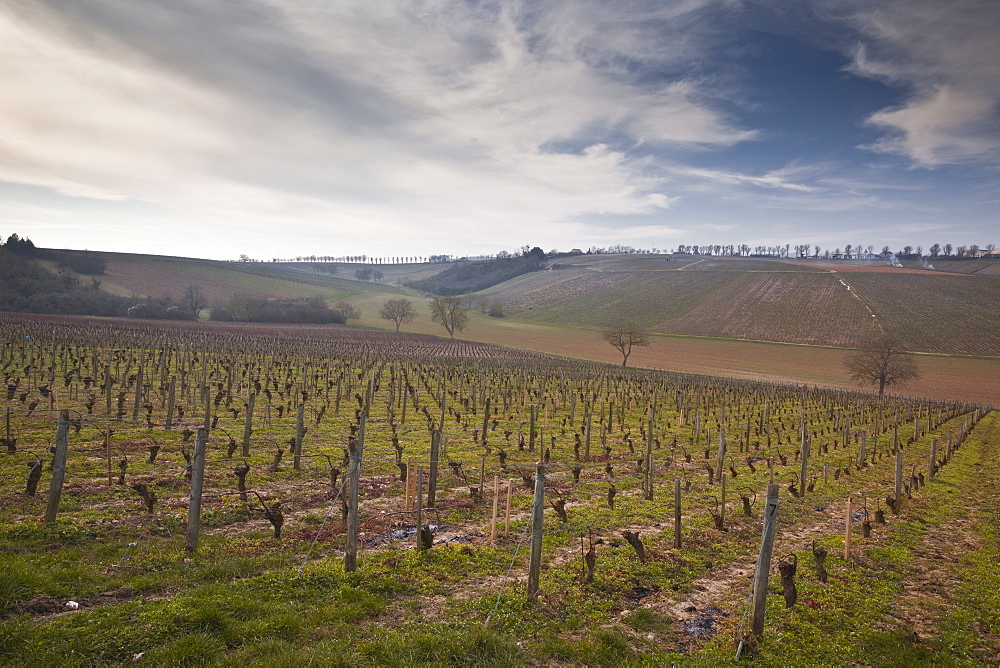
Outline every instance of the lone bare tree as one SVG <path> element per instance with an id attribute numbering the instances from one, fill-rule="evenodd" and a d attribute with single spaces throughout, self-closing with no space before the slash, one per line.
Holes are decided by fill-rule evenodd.
<path id="1" fill-rule="evenodd" d="M 339 302 L 334 306 L 333 310 L 338 311 L 344 318 L 345 322 L 349 322 L 353 320 L 358 320 L 362 316 L 359 308 L 347 302 Z"/>
<path id="2" fill-rule="evenodd" d="M 622 366 L 625 367 L 633 347 L 644 347 L 649 345 L 649 333 L 646 328 L 632 321 L 624 320 L 603 331 L 602 339 L 618 350 L 623 356 Z"/>
<path id="3" fill-rule="evenodd" d="M 410 300 L 403 298 L 390 299 L 385 302 L 379 313 L 381 318 L 395 322 L 397 333 L 402 323 L 410 323 L 416 316 L 416 312 Z"/>
<path id="4" fill-rule="evenodd" d="M 432 321 L 441 324 L 453 339 L 455 331 L 463 331 L 468 322 L 468 315 L 466 305 L 466 298 L 462 296 L 439 296 L 432 299 L 430 306 Z"/>
<path id="5" fill-rule="evenodd" d="M 183 305 L 192 316 L 197 319 L 201 310 L 207 307 L 208 301 L 199 285 L 194 284 L 190 284 L 186 289 L 181 301 Z"/>
<path id="6" fill-rule="evenodd" d="M 850 377 L 854 380 L 864 384 L 878 385 L 880 397 L 884 395 L 885 388 L 919 378 L 920 374 L 912 354 L 907 352 L 898 338 L 890 334 L 877 334 L 866 339 L 858 350 L 848 353 L 844 363 Z"/>

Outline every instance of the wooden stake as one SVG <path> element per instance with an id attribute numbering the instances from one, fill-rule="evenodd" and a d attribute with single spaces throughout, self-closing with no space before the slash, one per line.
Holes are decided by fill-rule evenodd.
<path id="1" fill-rule="evenodd" d="M 499 503 L 499 478 L 496 474 L 494 478 L 493 503 L 491 525 L 490 536 L 490 541 L 491 545 L 496 545 L 496 528 Z"/>
<path id="2" fill-rule="evenodd" d="M 755 640 L 763 634 L 766 607 L 766 603 L 770 565 L 773 552 L 774 538 L 778 509 L 778 486 L 774 484 L 769 484 L 767 491 L 766 503 L 764 511 L 764 523 L 761 546 L 753 582 L 751 636 Z"/>
<path id="3" fill-rule="evenodd" d="M 416 471 L 415 482 L 416 526 L 416 533 L 415 538 L 418 551 L 423 550 L 423 543 L 421 539 L 421 532 L 423 524 L 423 516 L 422 512 L 423 506 L 423 465 L 418 465 Z"/>
<path id="4" fill-rule="evenodd" d="M 252 432 L 252 421 L 256 397 L 256 393 L 251 392 L 245 410 L 245 420 L 242 444 L 242 455 L 247 458 L 250 454 L 250 439 Z"/>
<path id="5" fill-rule="evenodd" d="M 808 473 L 808 462 L 810 451 L 810 439 L 804 430 L 801 441 L 800 464 L 800 480 L 799 493 L 800 497 L 804 497 L 806 492 L 807 479 Z"/>
<path id="6" fill-rule="evenodd" d="M 109 488 L 113 487 L 112 462 L 111 447 L 111 441 L 112 431 L 110 426 L 107 426 L 105 432 L 105 440 L 106 458 L 108 482 Z"/>
<path id="7" fill-rule="evenodd" d="M 505 526 L 504 535 L 509 535 L 512 501 L 512 492 L 514 483 L 516 479 L 508 479 L 507 483 L 506 498 L 505 521 Z"/>
<path id="8" fill-rule="evenodd" d="M 898 449 L 896 451 L 895 468 L 895 476 L 894 495 L 898 508 L 901 504 L 902 482 L 902 475 L 903 455 L 902 450 Z"/>
<path id="9" fill-rule="evenodd" d="M 55 523 L 66 469 L 66 462 L 68 451 L 69 411 L 64 409 L 59 412 L 57 427 L 55 455 L 52 464 L 52 476 L 50 484 L 49 498 L 45 518 L 45 523 Z"/>
<path id="10" fill-rule="evenodd" d="M 844 558 L 845 562 L 848 562 L 850 558 L 853 518 L 853 499 L 849 497 L 847 500 L 846 519 L 845 528 L 845 537 Z"/>
<path id="11" fill-rule="evenodd" d="M 200 513 L 205 465 L 207 438 L 207 428 L 199 427 L 197 432 L 196 441 L 191 463 L 192 470 L 185 549 L 189 552 L 196 552 L 198 543 L 200 528 Z"/>
<path id="12" fill-rule="evenodd" d="M 304 426 L 304 404 L 299 403 L 297 409 L 296 427 L 294 443 L 293 462 L 293 470 L 301 470 L 301 456 Z"/>
<path id="13" fill-rule="evenodd" d="M 680 549 L 682 545 L 681 522 L 681 480 L 677 478 L 674 485 L 674 549 Z"/>
<path id="14" fill-rule="evenodd" d="M 441 430 L 435 430 L 432 435 L 430 455 L 428 487 L 426 505 L 430 508 L 435 507 L 436 499 L 436 492 L 438 473 L 438 460 L 440 452 Z"/>
<path id="15" fill-rule="evenodd" d="M 349 489 L 346 546 L 344 568 L 345 572 L 354 572 L 357 567 L 358 535 L 359 522 L 358 511 L 358 506 L 362 459 L 367 415 L 363 412 L 360 417 L 358 435 L 350 454 Z"/>
<path id="16" fill-rule="evenodd" d="M 530 601 L 535 599 L 538 591 L 540 574 L 542 549 L 542 540 L 544 529 L 544 466 L 540 462 L 536 466 L 536 474 L 532 513 L 532 532 L 527 590 L 527 597 Z"/>
<path id="17" fill-rule="evenodd" d="M 176 376 L 171 376 L 168 394 L 167 413 L 165 429 L 170 430 L 172 427 L 175 406 L 176 380 Z"/>

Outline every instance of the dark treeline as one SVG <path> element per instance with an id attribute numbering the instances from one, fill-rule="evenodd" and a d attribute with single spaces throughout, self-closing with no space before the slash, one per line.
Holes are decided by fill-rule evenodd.
<path id="1" fill-rule="evenodd" d="M 230 322 L 301 323 L 314 324 L 344 324 L 347 320 L 342 312 L 328 308 L 322 301 L 311 299 L 272 299 L 258 298 L 240 295 L 234 295 L 227 305 L 212 307 L 210 320 Z"/>
<path id="2" fill-rule="evenodd" d="M 113 295 L 101 289 L 101 280 L 95 276 L 102 275 L 107 265 L 97 254 L 36 248 L 30 239 L 11 234 L 5 243 L 0 243 L 0 311 L 45 314 L 84 315 L 162 320 L 194 320 L 205 305 L 199 286 L 190 285 L 187 292 L 179 301 L 170 296 L 140 298 Z M 212 308 L 211 319 L 236 322 L 309 323 L 313 324 L 344 323 L 346 319 L 343 312 L 327 308 L 325 304 L 311 299 L 289 300 L 261 299 L 235 295 L 228 304 Z M 70 269 L 79 274 L 90 275 L 89 279 L 81 279 L 61 269 Z M 54 271 L 45 266 L 44 261 L 56 263 L 61 270 Z"/>
<path id="3" fill-rule="evenodd" d="M 468 261 L 453 263 L 446 269 L 429 278 L 407 282 L 408 286 L 434 294 L 447 296 L 464 294 L 479 291 L 513 278 L 540 269 L 547 256 L 538 246 L 520 255 L 498 255 L 495 259 L 483 261 Z"/>
<path id="4" fill-rule="evenodd" d="M 99 289 L 100 281 L 94 277 L 87 284 L 66 273 L 55 273 L 45 268 L 40 261 L 48 252 L 34 247 L 30 240 L 11 235 L 6 244 L 0 245 L 0 310 L 4 311 L 57 314 L 115 316 L 124 316 L 132 304 L 131 300 L 104 292 Z"/>

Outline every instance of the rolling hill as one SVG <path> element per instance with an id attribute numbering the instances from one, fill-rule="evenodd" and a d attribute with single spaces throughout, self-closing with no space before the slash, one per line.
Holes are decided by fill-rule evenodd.
<path id="1" fill-rule="evenodd" d="M 963 274 L 828 262 L 800 262 L 769 259 L 647 255 L 582 255 L 550 260 L 542 270 L 517 277 L 478 293 L 503 303 L 507 321 L 586 329 L 602 328 L 622 318 L 631 316 L 658 334 L 841 347 L 851 347 L 876 327 L 900 334 L 914 352 L 1000 358 L 1000 278 L 988 270 Z M 377 265 L 384 275 L 381 283 L 355 281 L 354 272 L 365 265 L 329 263 L 240 263 L 130 254 L 100 253 L 108 268 L 99 278 L 101 289 L 118 295 L 179 298 L 189 285 L 199 285 L 210 302 L 223 302 L 235 294 L 277 298 L 320 297 L 330 303 L 346 299 L 362 308 L 367 324 L 377 324 L 377 307 L 390 295 L 408 294 L 419 303 L 422 295 L 399 286 L 442 272 L 441 264 Z"/>
<path id="2" fill-rule="evenodd" d="M 899 334 L 914 352 L 1000 357 L 1000 276 L 968 275 L 886 267 L 857 266 L 840 263 L 798 263 L 791 261 L 717 258 L 669 260 L 656 256 L 618 256 L 595 259 L 583 256 L 563 261 L 559 269 L 551 269 L 486 290 L 485 295 L 505 302 L 507 316 L 536 323 L 580 327 L 604 327 L 623 317 L 633 317 L 656 333 L 843 347 L 856 346 L 864 335 L 878 328 Z"/>

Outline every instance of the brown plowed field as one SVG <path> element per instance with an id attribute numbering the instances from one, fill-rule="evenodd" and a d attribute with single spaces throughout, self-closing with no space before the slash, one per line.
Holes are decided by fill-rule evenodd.
<path id="1" fill-rule="evenodd" d="M 863 389 L 849 379 L 843 366 L 845 353 L 843 349 L 741 341 L 731 341 L 654 335 L 650 347 L 636 349 L 629 360 L 629 365 L 688 373 L 854 389 Z M 622 357 L 601 339 L 599 331 L 551 327 L 476 317 L 463 334 L 464 338 L 563 356 L 619 364 Z M 1000 406 L 1000 359 L 977 359 L 921 355 L 916 358 L 922 378 L 892 392 L 901 394 L 973 402 Z"/>

